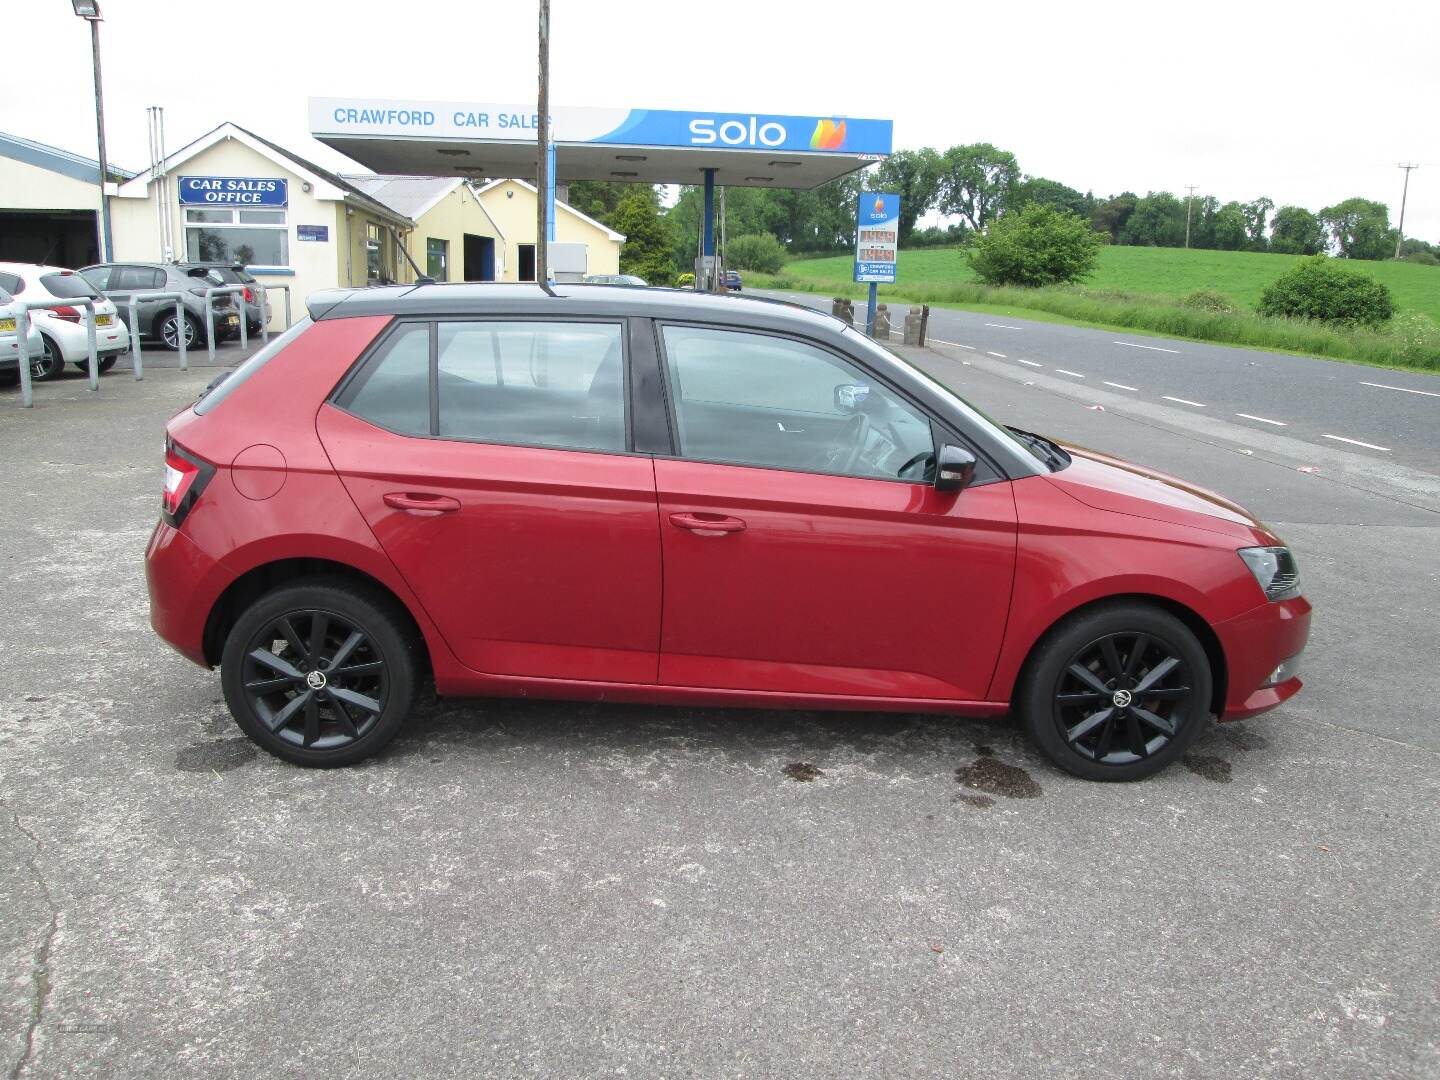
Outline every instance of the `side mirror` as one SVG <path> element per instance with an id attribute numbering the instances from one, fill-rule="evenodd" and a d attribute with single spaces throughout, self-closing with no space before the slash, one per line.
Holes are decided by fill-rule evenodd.
<path id="1" fill-rule="evenodd" d="M 841 384 L 834 387 L 834 404 L 837 411 L 843 413 L 854 413 L 860 408 L 870 392 L 870 386 L 855 384 Z"/>
<path id="2" fill-rule="evenodd" d="M 953 444 L 943 444 L 938 451 L 934 487 L 937 492 L 960 492 L 973 481 L 976 465 L 976 458 L 969 450 Z"/>

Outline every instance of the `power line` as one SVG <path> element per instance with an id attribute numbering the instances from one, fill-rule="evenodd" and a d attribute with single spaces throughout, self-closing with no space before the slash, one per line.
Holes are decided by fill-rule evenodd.
<path id="1" fill-rule="evenodd" d="M 1417 163 L 1399 163 L 1397 167 L 1403 170 L 1405 174 L 1402 192 L 1402 201 L 1397 232 L 1397 241 L 1395 255 L 1397 259 L 1401 257 L 1404 232 L 1404 221 L 1406 202 L 1408 195 L 1408 185 L 1409 175 L 1411 171 L 1420 167 Z"/>

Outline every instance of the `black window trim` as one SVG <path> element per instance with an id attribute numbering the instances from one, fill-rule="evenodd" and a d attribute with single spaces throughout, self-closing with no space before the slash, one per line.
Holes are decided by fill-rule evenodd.
<path id="1" fill-rule="evenodd" d="M 669 367 L 663 329 L 670 326 L 748 333 L 787 340 L 810 346 L 840 358 L 870 377 L 929 421 L 936 454 L 946 438 L 972 451 L 977 459 L 977 476 L 971 488 L 1011 480 L 975 439 L 958 431 L 955 425 L 938 416 L 935 411 L 865 360 L 822 340 L 802 334 L 739 324 L 686 319 L 658 318 L 652 320 L 664 389 L 666 418 L 672 434 L 672 453 L 666 454 L 656 453 L 657 458 L 809 475 L 904 484 L 909 486 L 932 487 L 933 481 L 912 480 L 898 477 L 857 476 L 847 473 L 820 473 L 810 470 L 752 462 L 693 457 L 684 454 L 680 445 L 674 395 L 669 383 Z"/>
<path id="2" fill-rule="evenodd" d="M 371 426 L 399 437 L 435 441 L 617 456 L 652 457 L 656 455 L 635 450 L 631 396 L 631 365 L 630 318 L 623 315 L 592 315 L 578 314 L 557 318 L 531 314 L 459 314 L 398 316 L 366 346 L 325 398 L 325 403 Z M 562 446 L 439 434 L 438 361 L 439 325 L 444 322 L 504 322 L 567 325 L 581 323 L 610 325 L 619 328 L 621 347 L 622 406 L 625 413 L 625 447 L 621 449 Z M 340 399 L 377 352 L 408 326 L 428 325 L 428 391 L 430 431 L 426 433 L 399 431 L 357 413 L 340 403 Z"/>

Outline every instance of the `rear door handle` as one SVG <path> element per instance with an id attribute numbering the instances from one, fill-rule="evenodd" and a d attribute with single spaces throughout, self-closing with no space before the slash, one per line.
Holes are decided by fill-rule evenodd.
<path id="1" fill-rule="evenodd" d="M 430 493 L 410 492 L 390 492 L 383 496 L 384 503 L 392 508 L 423 515 L 435 515 L 458 511 L 461 507 L 460 501 L 452 497 Z"/>
<path id="2" fill-rule="evenodd" d="M 669 521 L 676 527 L 692 531 L 701 536 L 716 536 L 744 531 L 747 524 L 742 520 L 734 517 L 683 512 L 669 515 Z"/>

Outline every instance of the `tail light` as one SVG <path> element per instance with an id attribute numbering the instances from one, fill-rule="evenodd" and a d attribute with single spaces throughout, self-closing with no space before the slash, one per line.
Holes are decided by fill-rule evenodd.
<path id="1" fill-rule="evenodd" d="M 171 439 L 167 438 L 166 443 L 164 485 L 161 510 L 163 520 L 172 527 L 178 528 L 198 499 L 215 471 L 214 466 L 176 445 Z"/>
<path id="2" fill-rule="evenodd" d="M 243 299 L 247 302 L 254 302 L 254 295 L 251 289 L 247 285 L 243 291 Z"/>
<path id="3" fill-rule="evenodd" d="M 77 308 L 70 306 L 62 306 L 53 309 L 49 309 L 52 317 L 68 322 L 78 324 L 81 320 L 81 314 Z"/>

